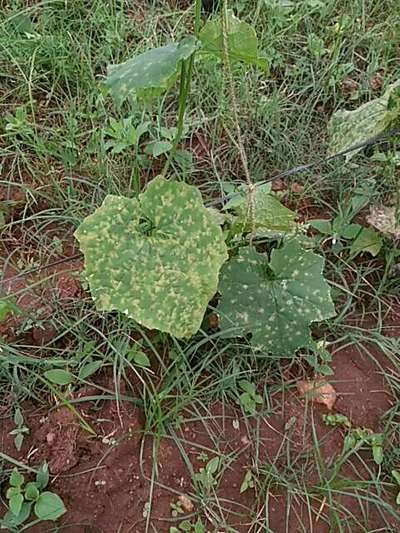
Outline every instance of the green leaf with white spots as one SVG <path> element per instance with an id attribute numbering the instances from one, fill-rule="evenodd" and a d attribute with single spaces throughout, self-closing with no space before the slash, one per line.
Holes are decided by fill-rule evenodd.
<path id="1" fill-rule="evenodd" d="M 266 58 L 261 56 L 258 49 L 258 41 L 256 33 L 253 27 L 249 24 L 240 20 L 234 15 L 232 10 L 228 10 L 227 19 L 227 41 L 229 56 L 231 62 L 243 62 L 247 64 L 254 64 L 265 70 L 268 66 Z M 224 55 L 223 46 L 224 48 L 221 17 L 219 17 L 207 22 L 201 31 L 199 37 L 203 46 L 202 51 L 216 56 L 223 60 Z"/>
<path id="2" fill-rule="evenodd" d="M 144 326 L 167 332 L 179 338 L 191 336 L 199 329 L 208 303 L 217 290 L 220 267 L 228 258 L 222 230 L 209 210 L 204 207 L 201 195 L 197 188 L 181 182 L 168 181 L 160 176 L 153 180 L 137 200 L 109 195 L 95 212 L 86 218 L 75 233 L 85 257 L 86 277 L 98 309 L 106 311 L 119 310 Z"/>
<path id="3" fill-rule="evenodd" d="M 310 345 L 312 341 L 309 329 L 310 323 L 334 316 L 335 312 L 328 285 L 323 276 L 324 258 L 303 249 L 294 239 L 286 242 L 282 248 L 273 250 L 269 261 L 267 255 L 258 253 L 254 247 L 245 247 L 221 271 L 220 291 L 223 296 L 218 308 L 221 328 L 225 337 L 252 334 L 251 341 L 255 348 L 283 356 L 292 355 L 298 349 Z"/>
<path id="4" fill-rule="evenodd" d="M 248 195 L 241 195 L 230 208 L 237 214 L 237 218 L 232 225 L 232 233 L 245 233 L 253 230 L 256 236 L 269 236 L 273 237 L 287 234 L 293 232 L 297 226 L 295 220 L 297 214 L 287 208 L 275 197 L 266 190 L 256 188 L 254 192 L 254 219 L 252 224 L 249 207 L 249 200 Z"/>
<path id="5" fill-rule="evenodd" d="M 331 139 L 329 149 L 329 155 L 333 155 L 381 134 L 391 126 L 400 117 L 400 80 L 389 86 L 385 93 L 380 97 L 364 104 L 352 111 L 342 110 L 335 112 L 330 122 L 329 132 Z M 356 150 L 346 156 L 348 160 L 360 150 Z"/>
<path id="6" fill-rule="evenodd" d="M 170 87 L 178 72 L 181 61 L 188 59 L 198 49 L 198 40 L 194 37 L 190 36 L 185 38 L 179 43 L 174 43 L 161 47 L 149 50 L 123 63 L 116 65 L 112 65 L 108 67 L 107 76 L 104 82 L 113 97 L 123 101 L 130 93 L 140 92 L 140 94 L 152 92 L 162 92 L 166 90 Z"/>

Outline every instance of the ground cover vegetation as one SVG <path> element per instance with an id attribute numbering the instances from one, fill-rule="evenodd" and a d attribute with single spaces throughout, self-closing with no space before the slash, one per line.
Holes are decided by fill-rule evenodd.
<path id="1" fill-rule="evenodd" d="M 400 17 L 395 1 L 246 0 L 234 2 L 42 0 L 3 2 L 0 14 L 0 393 L 0 528 L 10 531 L 129 532 L 352 532 L 399 531 L 400 445 L 399 436 L 400 386 L 400 194 L 398 141 L 400 136 Z"/>

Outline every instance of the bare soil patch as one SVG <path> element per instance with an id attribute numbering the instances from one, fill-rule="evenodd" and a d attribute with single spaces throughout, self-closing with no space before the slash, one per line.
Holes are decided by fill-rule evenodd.
<path id="1" fill-rule="evenodd" d="M 321 416 L 329 412 L 324 406 L 305 401 L 292 389 L 284 395 L 280 393 L 273 397 L 273 415 L 246 419 L 238 408 L 217 403 L 196 419 L 187 412 L 160 441 L 143 433 L 144 417 L 141 409 L 127 401 L 82 402 L 77 405 L 81 414 L 96 432 L 95 437 L 83 430 L 73 413 L 63 406 L 54 407 L 47 413 L 30 405 L 25 414 L 26 423 L 31 431 L 20 453 L 16 452 L 9 432 L 13 427 L 10 419 L 3 420 L 0 435 L 0 447 L 2 451 L 31 466 L 39 465 L 46 460 L 53 475 L 51 488 L 63 498 L 68 511 L 62 520 L 63 531 L 74 533 L 144 532 L 148 513 L 153 530 L 167 533 L 176 522 L 171 513 L 171 504 L 177 503 L 179 496 L 186 496 L 193 503 L 193 513 L 199 511 L 207 522 L 210 531 L 221 531 L 212 523 L 227 523 L 236 532 L 258 531 L 257 525 L 268 512 L 271 530 L 277 533 L 300 530 L 329 532 L 329 505 L 312 488 L 321 484 L 312 456 L 317 438 L 326 467 L 331 467 L 342 450 L 344 430 L 327 426 Z M 382 368 L 389 368 L 390 364 L 376 348 L 370 346 L 370 352 L 379 364 L 379 368 L 373 358 L 348 347 L 335 351 L 333 365 L 335 373 L 331 381 L 338 395 L 334 410 L 349 417 L 353 425 L 380 431 L 382 414 L 391 407 L 393 399 L 380 372 Z M 294 498 L 279 480 L 268 479 L 267 470 L 274 464 L 280 473 L 288 472 L 288 460 L 305 465 L 305 480 L 314 495 L 311 508 L 301 496 Z M 210 488 L 195 486 L 192 478 L 209 460 L 217 456 L 223 457 L 215 486 Z M 369 453 L 363 455 L 363 465 L 356 460 L 344 468 L 343 476 L 355 480 L 369 478 L 365 466 L 375 468 Z M 256 468 L 260 479 L 265 478 L 267 488 L 263 491 L 252 489 L 239 493 L 245 472 Z M 349 515 L 362 519 L 358 499 L 350 495 L 338 497 Z M 368 524 L 372 531 L 386 526 L 382 517 L 372 504 L 366 506 L 364 501 L 363 510 L 369 509 Z M 75 397 L 83 399 L 94 392 L 83 388 Z M 32 529 L 33 533 L 46 531 L 44 524 Z M 355 524 L 353 532 L 363 531 Z"/>

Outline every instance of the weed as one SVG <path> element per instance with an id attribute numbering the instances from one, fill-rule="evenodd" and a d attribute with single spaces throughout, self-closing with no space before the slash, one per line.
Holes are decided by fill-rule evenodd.
<path id="1" fill-rule="evenodd" d="M 25 425 L 23 415 L 21 410 L 18 406 L 15 411 L 14 418 L 14 423 L 16 428 L 11 431 L 10 435 L 14 436 L 14 443 L 17 450 L 20 451 L 22 447 L 25 435 L 29 434 L 29 428 Z"/>
<path id="2" fill-rule="evenodd" d="M 29 517 L 33 507 L 33 512 L 37 518 L 32 525 L 46 520 L 55 521 L 66 512 L 65 506 L 58 495 L 49 491 L 44 491 L 49 481 L 48 467 L 45 462 L 36 475 L 35 481 L 26 482 L 24 477 L 16 468 L 12 472 L 9 481 L 10 486 L 6 494 L 9 509 L 5 516 L 0 520 L 0 524 L 1 528 L 8 529 L 15 532 Z"/>

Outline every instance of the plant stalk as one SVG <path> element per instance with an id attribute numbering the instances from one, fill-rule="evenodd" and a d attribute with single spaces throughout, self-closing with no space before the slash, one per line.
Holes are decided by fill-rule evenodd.
<path id="1" fill-rule="evenodd" d="M 180 88 L 178 100 L 179 102 L 177 129 L 173 144 L 161 174 L 165 177 L 176 154 L 177 148 L 181 140 L 183 131 L 185 114 L 187 105 L 188 97 L 190 93 L 190 88 L 194 62 L 195 52 L 186 61 L 182 61 L 181 67 Z M 201 0 L 195 0 L 195 21 L 194 30 L 196 38 L 199 37 L 201 22 L 201 9 L 202 5 Z"/>

